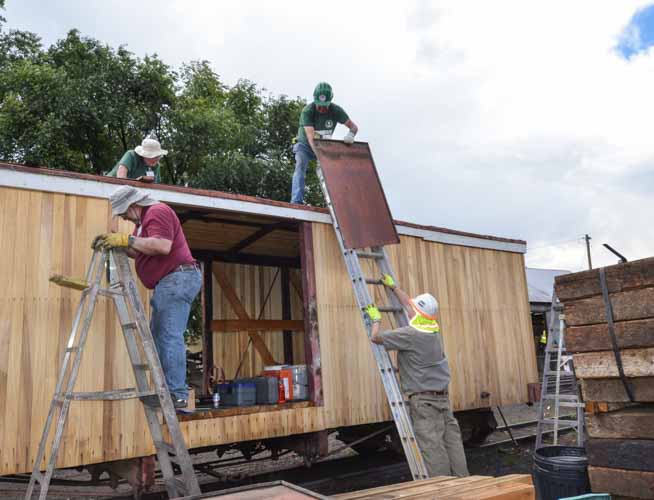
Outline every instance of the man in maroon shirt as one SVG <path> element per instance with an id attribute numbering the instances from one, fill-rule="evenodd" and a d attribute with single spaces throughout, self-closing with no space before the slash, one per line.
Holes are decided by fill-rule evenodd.
<path id="1" fill-rule="evenodd" d="M 187 406 L 188 390 L 186 383 L 186 351 L 184 335 L 192 303 L 200 290 L 202 281 L 198 266 L 192 256 L 177 215 L 169 206 L 153 199 L 145 193 L 131 186 L 126 185 L 119 188 L 111 195 L 112 215 L 134 222 L 135 228 L 132 235 L 120 233 L 108 233 L 100 235 L 94 240 L 93 247 L 110 248 L 125 248 L 129 256 L 134 258 L 137 275 L 146 287 L 154 290 L 151 300 L 151 315 L 150 326 L 169 389 L 176 408 L 182 408 Z"/>

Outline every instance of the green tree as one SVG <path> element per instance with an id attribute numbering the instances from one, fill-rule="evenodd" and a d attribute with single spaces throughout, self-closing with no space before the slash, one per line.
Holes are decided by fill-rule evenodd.
<path id="1" fill-rule="evenodd" d="M 294 164 L 292 142 L 304 100 L 271 95 L 251 81 L 242 79 L 232 86 L 225 85 L 208 61 L 196 61 L 185 64 L 176 72 L 155 55 L 139 58 L 121 46 L 115 49 L 74 30 L 46 49 L 36 34 L 20 30 L 2 31 L 0 19 L 0 157 L 15 162 L 68 170 L 100 174 L 109 170 L 127 149 L 135 147 L 147 135 L 154 134 L 170 153 L 163 159 L 162 176 L 165 183 L 194 186 L 287 201 L 289 197 Z M 306 200 L 312 204 L 322 204 L 322 198 L 313 168 L 307 178 Z"/>

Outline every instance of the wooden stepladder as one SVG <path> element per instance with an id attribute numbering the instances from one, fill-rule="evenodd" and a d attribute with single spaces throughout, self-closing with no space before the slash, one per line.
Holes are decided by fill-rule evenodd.
<path id="1" fill-rule="evenodd" d="M 33 470 L 25 497 L 31 499 L 37 482 L 40 486 L 39 499 L 45 499 L 47 494 L 72 401 L 108 400 L 115 401 L 137 398 L 142 402 L 169 498 L 175 498 L 200 494 L 200 488 L 183 437 L 145 313 L 129 263 L 128 257 L 124 250 L 114 249 L 106 251 L 95 249 L 84 280 L 52 279 L 58 284 L 82 290 L 82 296 L 77 309 L 64 355 L 62 365 L 44 428 Z M 75 386 L 84 348 L 90 328 L 98 296 L 103 296 L 112 299 L 115 305 L 136 381 L 136 387 L 109 391 L 87 392 L 74 392 Z M 44 473 L 40 467 L 45 455 L 51 429 L 55 421 L 55 431 Z M 111 270 L 111 281 L 106 288 L 101 285 L 107 264 Z M 159 414 L 161 413 L 171 439 L 166 442 Z M 176 477 L 173 464 L 182 472 Z"/>
<path id="2" fill-rule="evenodd" d="M 565 347 L 565 317 L 562 306 L 554 292 L 552 299 L 549 330 L 546 345 L 541 392 L 541 397 L 538 410 L 538 420 L 535 450 L 544 446 L 544 434 L 549 430 L 552 434 L 552 445 L 559 445 L 559 431 L 572 428 L 576 431 L 577 446 L 584 447 L 584 405 L 581 400 L 572 360 L 572 355 L 568 354 Z M 561 410 L 566 408 L 575 409 L 575 417 L 570 419 L 570 415 L 563 415 Z M 550 410 L 554 413 L 549 417 L 546 410 Z"/>

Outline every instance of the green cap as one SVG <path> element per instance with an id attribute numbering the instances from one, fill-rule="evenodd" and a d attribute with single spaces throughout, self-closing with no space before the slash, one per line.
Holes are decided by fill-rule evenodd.
<path id="1" fill-rule="evenodd" d="M 329 106 L 333 98 L 333 94 L 331 85 L 325 82 L 321 82 L 316 85 L 313 93 L 314 101 L 315 105 L 320 106 Z"/>

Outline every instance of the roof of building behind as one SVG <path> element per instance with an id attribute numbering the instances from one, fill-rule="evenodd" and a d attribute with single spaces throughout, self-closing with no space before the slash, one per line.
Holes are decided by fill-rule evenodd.
<path id="1" fill-rule="evenodd" d="M 531 268 L 527 267 L 526 272 L 529 300 L 530 303 L 551 303 L 553 294 L 554 284 L 554 277 L 565 274 L 569 274 L 572 272 L 565 270 Z"/>

